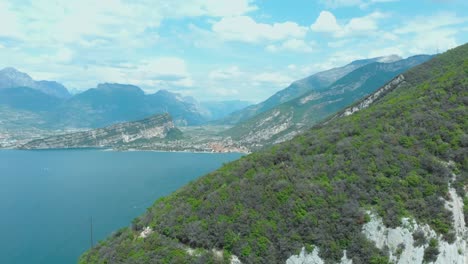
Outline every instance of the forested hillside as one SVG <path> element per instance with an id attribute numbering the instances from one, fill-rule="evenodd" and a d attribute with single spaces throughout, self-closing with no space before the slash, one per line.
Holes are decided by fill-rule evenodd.
<path id="1" fill-rule="evenodd" d="M 79 263 L 228 263 L 237 261 L 233 254 L 243 263 L 283 263 L 291 256 L 299 253 L 303 246 L 309 253 L 317 246 L 320 257 L 329 263 L 340 262 L 346 249 L 346 255 L 354 263 L 385 263 L 389 261 L 387 252 L 378 248 L 362 232 L 363 225 L 370 220 L 369 211 L 381 217 L 387 227 L 399 227 L 402 217 L 409 217 L 422 224 L 427 224 L 445 241 L 451 243 L 457 239 L 454 230 L 452 213 L 445 207 L 450 183 L 463 198 L 468 182 L 468 120 L 467 115 L 468 93 L 468 44 L 464 44 L 404 73 L 404 81 L 369 107 L 346 117 L 336 118 L 327 123 L 315 127 L 292 140 L 244 157 L 195 181 L 167 197 L 160 199 L 129 227 L 120 230 L 82 256 Z M 438 258 L 437 241 L 419 236 L 418 240 L 425 248 L 424 257 L 427 262 Z M 465 198 L 465 218 L 467 214 L 468 200 Z M 466 254 L 465 249 L 459 249 L 459 254 Z"/>

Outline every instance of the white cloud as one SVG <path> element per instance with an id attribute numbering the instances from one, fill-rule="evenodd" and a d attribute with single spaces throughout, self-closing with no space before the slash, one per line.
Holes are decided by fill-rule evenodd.
<path id="1" fill-rule="evenodd" d="M 208 75 L 211 80 L 227 80 L 241 76 L 243 74 L 240 70 L 238 66 L 231 66 L 231 67 L 223 69 L 218 69 L 211 71 Z"/>
<path id="2" fill-rule="evenodd" d="M 372 31 L 378 29 L 377 22 L 377 20 L 387 17 L 388 16 L 384 14 L 379 12 L 375 12 L 368 15 L 361 17 L 351 19 L 344 27 L 344 31 L 343 34 L 351 34 L 354 32 L 365 32 Z"/>
<path id="3" fill-rule="evenodd" d="M 453 48 L 459 45 L 456 39 L 457 30 L 451 29 L 439 29 L 426 32 L 423 34 L 418 34 L 412 39 L 408 48 L 410 54 L 434 54 L 438 52 L 442 52 L 448 49 Z"/>
<path id="4" fill-rule="evenodd" d="M 74 53 L 71 49 L 67 48 L 61 48 L 63 49 L 59 49 L 55 56 L 55 60 L 58 62 L 65 62 L 63 63 L 69 62 L 73 59 Z"/>
<path id="5" fill-rule="evenodd" d="M 173 12 L 179 13 L 180 16 L 210 16 L 214 17 L 237 16 L 242 15 L 257 9 L 256 5 L 252 5 L 253 1 L 249 0 L 235 0 L 237 1 L 229 0 L 198 0 L 192 1 L 178 0 L 166 5 L 171 9 L 174 8 L 174 10 L 168 10 L 168 13 Z"/>
<path id="6" fill-rule="evenodd" d="M 17 38 L 21 37 L 21 33 L 18 19 L 16 15 L 12 10 L 11 5 L 7 2 L 0 2 L 0 16 L 2 25 L 0 28 L 0 37 L 4 37 Z"/>
<path id="7" fill-rule="evenodd" d="M 359 6 L 363 4 L 364 3 L 360 0 L 321 0 L 322 3 L 326 6 L 330 8 L 348 7 L 351 6 Z"/>
<path id="8" fill-rule="evenodd" d="M 299 69 L 294 69 L 295 65 L 286 66 L 280 71 L 276 70 L 272 71 L 266 68 L 261 69 L 251 68 L 240 68 L 238 65 L 212 69 L 206 79 L 205 75 L 198 75 L 196 84 L 192 90 L 192 95 L 202 95 L 204 99 L 217 100 L 221 98 L 230 98 L 234 97 L 239 99 L 253 101 L 259 101 L 267 98 L 280 89 L 284 88 L 294 80 L 298 78 Z"/>
<path id="9" fill-rule="evenodd" d="M 400 38 L 397 35 L 390 32 L 384 32 L 381 34 L 381 38 L 385 40 L 394 41 L 398 40 Z"/>
<path id="10" fill-rule="evenodd" d="M 71 64 L 61 64 L 52 60 L 47 57 L 37 57 L 32 61 L 28 61 L 28 66 L 23 70 L 29 73 L 33 73 L 32 77 L 39 76 L 42 78 L 60 81 L 70 88 L 85 88 L 96 87 L 96 83 L 108 82 L 112 82 L 132 84 L 140 86 L 147 92 L 153 92 L 160 89 L 167 89 L 175 87 L 190 87 L 194 85 L 194 81 L 184 60 L 176 57 L 159 57 L 138 61 L 134 64 L 130 63 L 115 65 L 90 65 L 83 67 Z M 42 69 L 47 65 L 47 72 Z M 18 67 L 16 64 L 11 66 Z M 55 74 L 48 73 L 55 72 Z"/>
<path id="11" fill-rule="evenodd" d="M 355 7 L 360 7 L 358 8 L 364 9 L 372 5 L 400 1 L 398 0 L 367 0 L 369 1 L 361 0 L 321 0 L 321 1 L 326 7 L 331 8 Z"/>
<path id="12" fill-rule="evenodd" d="M 391 54 L 399 55 L 400 56 L 405 53 L 402 49 L 402 46 L 396 45 L 398 46 L 387 47 L 376 49 L 371 50 L 368 54 L 368 57 L 376 57 L 387 56 Z"/>
<path id="13" fill-rule="evenodd" d="M 183 59 L 174 57 L 163 57 L 154 59 L 141 61 L 138 66 L 137 70 L 141 76 L 146 79 L 157 80 L 166 80 L 171 81 L 183 79 L 189 76 L 186 63 Z"/>
<path id="14" fill-rule="evenodd" d="M 294 80 L 291 77 L 278 72 L 264 72 L 255 75 L 251 78 L 253 82 L 254 85 L 258 85 L 269 84 L 276 86 L 278 88 L 282 87 L 284 88 Z"/>
<path id="15" fill-rule="evenodd" d="M 393 2 L 397 2 L 400 0 L 371 0 L 368 2 L 373 3 L 386 3 Z"/>
<path id="16" fill-rule="evenodd" d="M 190 1 L 176 0 L 172 1 L 158 0 L 141 0 L 137 1 L 109 0 L 56 1 L 36 0 L 28 4 L 21 4 L 5 1 L 0 1 L 0 15 L 3 25 L 9 25 L 0 27 L 0 36 L 11 37 L 28 43 L 35 46 L 52 46 L 56 44 L 61 45 L 68 43 L 80 43 L 85 46 L 94 46 L 106 43 L 115 45 L 116 41 L 135 44 L 141 38 L 153 32 L 156 36 L 158 34 L 152 30 L 148 33 L 147 29 L 154 29 L 159 27 L 162 20 L 169 18 L 178 18 L 206 16 L 211 17 L 240 16 L 256 9 L 251 0 L 198 0 Z"/>
<path id="17" fill-rule="evenodd" d="M 318 17 L 315 22 L 311 25 L 311 29 L 316 32 L 337 32 L 341 30 L 341 28 L 338 24 L 336 18 L 331 12 L 327 11 L 321 11 Z"/>
<path id="18" fill-rule="evenodd" d="M 313 46 L 316 46 L 316 44 L 312 42 L 313 43 L 307 43 L 303 40 L 297 39 L 290 39 L 285 41 L 278 45 L 274 45 L 272 44 L 267 46 L 266 49 L 267 51 L 271 52 L 290 51 L 304 53 L 309 53 L 313 51 Z"/>
<path id="19" fill-rule="evenodd" d="M 423 32 L 426 33 L 438 28 L 457 25 L 462 24 L 468 22 L 468 17 L 459 17 L 453 13 L 444 12 L 428 17 L 418 17 L 412 20 L 407 22 L 402 26 L 394 31 L 394 33 L 399 34 L 406 34 L 419 33 Z"/>
<path id="20" fill-rule="evenodd" d="M 357 52 L 357 50 L 351 49 L 343 49 L 333 53 L 328 56 L 322 61 L 317 62 L 310 65 L 303 66 L 301 70 L 302 70 L 304 76 L 306 76 L 322 71 L 337 67 L 343 66 L 355 60 L 360 59 L 366 58 L 366 56 Z"/>
<path id="21" fill-rule="evenodd" d="M 348 22 L 341 25 L 337 23 L 337 19 L 331 12 L 327 11 L 322 11 L 319 15 L 315 22 L 311 25 L 311 29 L 316 32 L 323 32 L 333 34 L 333 36 L 338 37 L 353 36 L 374 33 L 379 29 L 378 25 L 378 21 L 384 18 L 390 17 L 389 15 L 384 13 L 378 12 L 374 12 L 369 14 L 365 16 L 353 18 L 348 21 Z"/>
<path id="22" fill-rule="evenodd" d="M 285 39 L 290 37 L 297 38 L 301 38 L 305 36 L 307 29 L 306 27 L 299 26 L 297 23 L 293 22 L 276 23 L 272 24 L 258 23 L 250 17 L 246 16 L 239 16 L 235 17 L 225 17 L 213 24 L 212 29 L 221 39 L 229 41 L 236 41 L 254 43 L 267 40 L 268 41 L 276 41 Z"/>
<path id="23" fill-rule="evenodd" d="M 328 42 L 327 46 L 333 48 L 339 48 L 343 47 L 349 43 L 351 41 L 348 39 L 339 39 L 341 40 L 332 41 Z"/>

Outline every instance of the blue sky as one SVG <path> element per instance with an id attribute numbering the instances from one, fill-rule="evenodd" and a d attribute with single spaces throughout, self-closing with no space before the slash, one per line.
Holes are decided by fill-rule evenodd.
<path id="1" fill-rule="evenodd" d="M 322 70 L 343 65 L 357 59 L 395 54 L 405 57 L 421 53 L 431 54 L 444 51 L 468 41 L 468 0 L 316 0 L 149 0 L 117 0 L 45 1 L 0 0 L 0 67 L 12 66 L 31 75 L 35 79 L 57 80 L 73 90 L 84 90 L 102 82 L 130 83 L 140 86 L 148 93 L 163 89 L 193 96 L 201 101 L 209 100 L 241 99 L 257 102 L 265 99 L 291 82 Z"/>

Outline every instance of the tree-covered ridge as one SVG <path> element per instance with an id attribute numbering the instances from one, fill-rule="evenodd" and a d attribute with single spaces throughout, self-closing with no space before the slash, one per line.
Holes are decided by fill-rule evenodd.
<path id="1" fill-rule="evenodd" d="M 406 81 L 368 108 L 349 116 L 332 120 L 326 124 L 316 127 L 292 140 L 263 151 L 249 155 L 195 181 L 169 196 L 159 200 L 142 216 L 134 221 L 131 228 L 123 229 L 82 256 L 81 263 L 211 263 L 227 261 L 230 253 L 237 255 L 243 263 L 280 263 L 299 251 L 301 247 L 314 245 L 321 248 L 320 255 L 329 262 L 336 262 L 342 257 L 343 249 L 347 249 L 347 255 L 355 263 L 384 263 L 388 260 L 384 252 L 377 249 L 361 232 L 362 226 L 367 220 L 365 210 L 372 210 L 379 214 L 387 226 L 398 226 L 402 216 L 414 217 L 418 222 L 428 224 L 448 241 L 453 241 L 452 215 L 445 207 L 441 197 L 447 197 L 448 183 L 451 178 L 451 170 L 442 162 L 453 161 L 457 180 L 452 184 L 463 197 L 468 183 L 468 122 L 467 115 L 468 93 L 468 43 L 447 52 L 403 74 Z M 156 231 L 146 238 L 137 238 L 146 225 Z M 209 252 L 214 248 L 225 250 L 224 258 L 218 258 Z M 188 254 L 187 246 L 200 249 L 198 253 Z"/>

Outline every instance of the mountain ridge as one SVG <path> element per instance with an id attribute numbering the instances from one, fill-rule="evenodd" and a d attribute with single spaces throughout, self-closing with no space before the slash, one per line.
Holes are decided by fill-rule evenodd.
<path id="1" fill-rule="evenodd" d="M 404 80 L 368 107 L 350 115 L 334 119 L 313 128 L 291 140 L 241 158 L 191 183 L 165 198 L 161 198 L 129 227 L 120 230 L 81 256 L 79 263 L 101 263 L 107 261 L 122 263 L 235 263 L 302 263 L 307 260 L 322 263 L 397 263 L 410 259 L 426 262 L 463 264 L 468 256 L 466 222 L 468 214 L 460 208 L 468 185 L 468 134 L 468 125 L 466 121 L 468 88 L 468 43 L 444 53 L 403 73 Z M 405 236 L 401 248 L 397 238 L 390 242 L 384 230 Z"/>
<path id="2" fill-rule="evenodd" d="M 12 67 L 6 67 L 0 71 L 0 89 L 3 89 L 19 87 L 29 87 L 33 89 L 36 89 L 46 94 L 59 98 L 65 99 L 71 97 L 71 95 L 65 86 L 57 82 L 53 81 L 36 81 L 31 78 L 27 73 L 21 72 L 16 69 Z"/>
<path id="3" fill-rule="evenodd" d="M 264 101 L 241 110 L 237 111 L 222 119 L 214 122 L 217 124 L 229 124 L 231 125 L 236 124 L 251 118 L 256 115 L 269 110 L 274 107 L 303 95 L 304 94 L 313 90 L 319 91 L 326 88 L 340 78 L 356 69 L 371 63 L 383 60 L 387 62 L 393 62 L 402 59 L 395 55 L 384 57 L 379 57 L 367 59 L 356 60 L 343 66 L 319 72 L 293 82 L 287 87 L 277 92 Z"/>
<path id="4" fill-rule="evenodd" d="M 311 91 L 295 99 L 291 100 L 236 125 L 225 132 L 225 134 L 240 142 L 244 145 L 252 149 L 256 149 L 261 147 L 286 140 L 301 132 L 338 111 L 342 108 L 349 105 L 373 92 L 396 76 L 402 72 L 431 58 L 429 55 L 419 55 L 409 57 L 406 59 L 388 63 L 372 62 L 354 70 L 339 79 L 322 91 Z"/>
<path id="5" fill-rule="evenodd" d="M 83 148 L 116 148 L 126 144 L 133 143 L 137 141 L 162 140 L 167 139 L 172 140 L 182 137 L 182 132 L 176 128 L 169 114 L 159 114 L 140 120 L 116 124 L 106 127 L 86 131 L 54 136 L 42 139 L 33 140 L 22 146 L 21 149 L 52 149 Z"/>

